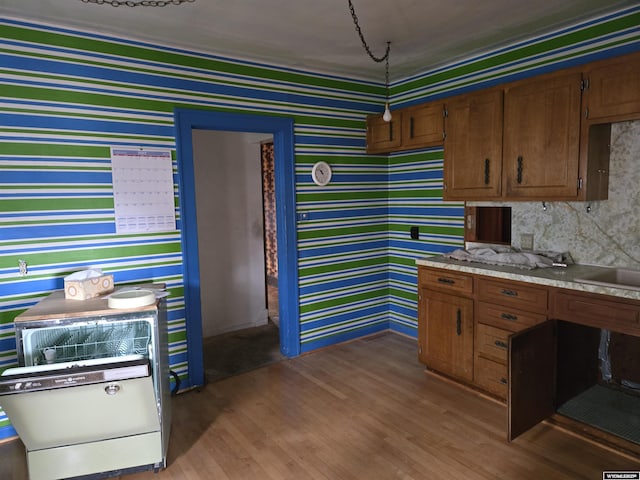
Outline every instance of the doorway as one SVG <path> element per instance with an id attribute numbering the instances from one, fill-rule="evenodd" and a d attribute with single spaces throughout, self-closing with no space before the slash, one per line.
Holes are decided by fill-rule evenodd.
<path id="1" fill-rule="evenodd" d="M 277 224 L 276 211 L 274 145 L 273 141 L 261 142 L 260 149 L 263 209 L 264 253 L 265 265 L 266 303 L 268 319 L 279 327 L 278 293 L 277 235 Z"/>
<path id="2" fill-rule="evenodd" d="M 194 129 L 192 135 L 194 158 L 197 229 L 199 250 L 198 254 L 201 292 L 207 292 L 200 296 L 203 338 L 207 340 L 228 333 L 266 325 L 268 321 L 265 269 L 265 240 L 263 230 L 263 219 L 262 170 L 260 158 L 261 143 L 272 138 L 271 134 Z"/>
<path id="3" fill-rule="evenodd" d="M 201 290 L 198 248 L 194 161 L 192 133 L 194 129 L 242 132 L 267 133 L 273 134 L 277 233 L 280 347 L 282 354 L 288 357 L 300 354 L 298 301 L 297 296 L 298 289 L 295 208 L 295 176 L 293 120 L 288 118 L 206 111 L 177 109 L 174 114 L 176 129 L 176 147 L 179 179 L 180 219 L 184 272 L 183 270 L 187 345 L 188 377 L 184 387 L 204 385 L 204 377 L 202 342 L 202 319 L 201 298 L 208 293 Z"/>

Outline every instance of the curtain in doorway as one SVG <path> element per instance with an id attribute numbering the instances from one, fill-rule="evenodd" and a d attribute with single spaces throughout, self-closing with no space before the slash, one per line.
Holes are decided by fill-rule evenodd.
<path id="1" fill-rule="evenodd" d="M 277 256 L 276 217 L 275 190 L 274 161 L 274 142 L 261 143 L 261 154 L 263 193 L 264 227 L 265 251 L 265 260 L 266 266 L 267 282 L 276 285 L 278 276 Z"/>

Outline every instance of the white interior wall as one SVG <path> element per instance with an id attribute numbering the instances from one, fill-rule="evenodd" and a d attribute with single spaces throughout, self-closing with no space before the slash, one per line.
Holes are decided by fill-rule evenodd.
<path id="1" fill-rule="evenodd" d="M 205 130 L 193 130 L 193 138 L 195 178 L 203 336 L 207 337 L 230 331 L 266 324 L 268 320 L 266 297 L 260 147 L 260 141 L 271 140 L 271 134 L 262 134 Z"/>

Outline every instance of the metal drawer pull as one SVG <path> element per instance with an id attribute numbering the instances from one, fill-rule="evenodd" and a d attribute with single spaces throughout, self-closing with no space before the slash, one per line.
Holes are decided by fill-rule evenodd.
<path id="1" fill-rule="evenodd" d="M 109 395 L 114 395 L 118 393 L 120 389 L 120 386 L 117 384 L 108 384 L 104 389 L 108 396 Z"/>
<path id="2" fill-rule="evenodd" d="M 459 337 L 462 333 L 461 322 L 462 321 L 461 316 L 461 311 L 458 307 L 456 317 L 456 332 Z"/>
<path id="3" fill-rule="evenodd" d="M 455 281 L 447 278 L 438 278 L 437 282 L 438 281 L 440 283 L 451 285 L 455 284 Z"/>
<path id="4" fill-rule="evenodd" d="M 517 321 L 518 317 L 514 315 L 506 313 L 502 313 L 501 316 L 503 319 L 511 321 Z"/>
<path id="5" fill-rule="evenodd" d="M 504 348 L 508 348 L 508 344 L 502 341 L 498 340 L 497 339 L 494 343 L 497 347 Z"/>
<path id="6" fill-rule="evenodd" d="M 516 291 L 504 289 L 501 292 L 501 294 L 508 296 L 517 297 L 518 295 L 518 293 Z"/>
<path id="7" fill-rule="evenodd" d="M 501 378 L 500 381 L 501 384 L 507 385 L 508 383 L 507 379 L 505 378 Z"/>

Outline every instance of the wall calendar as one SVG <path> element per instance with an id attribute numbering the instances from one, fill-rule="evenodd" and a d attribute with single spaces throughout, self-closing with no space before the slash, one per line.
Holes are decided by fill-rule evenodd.
<path id="1" fill-rule="evenodd" d="M 111 147 L 111 161 L 115 216 L 116 233 L 144 233 L 170 231 L 176 231 L 173 174 L 171 154 L 171 150 L 166 150 L 135 148 L 121 148 Z"/>

